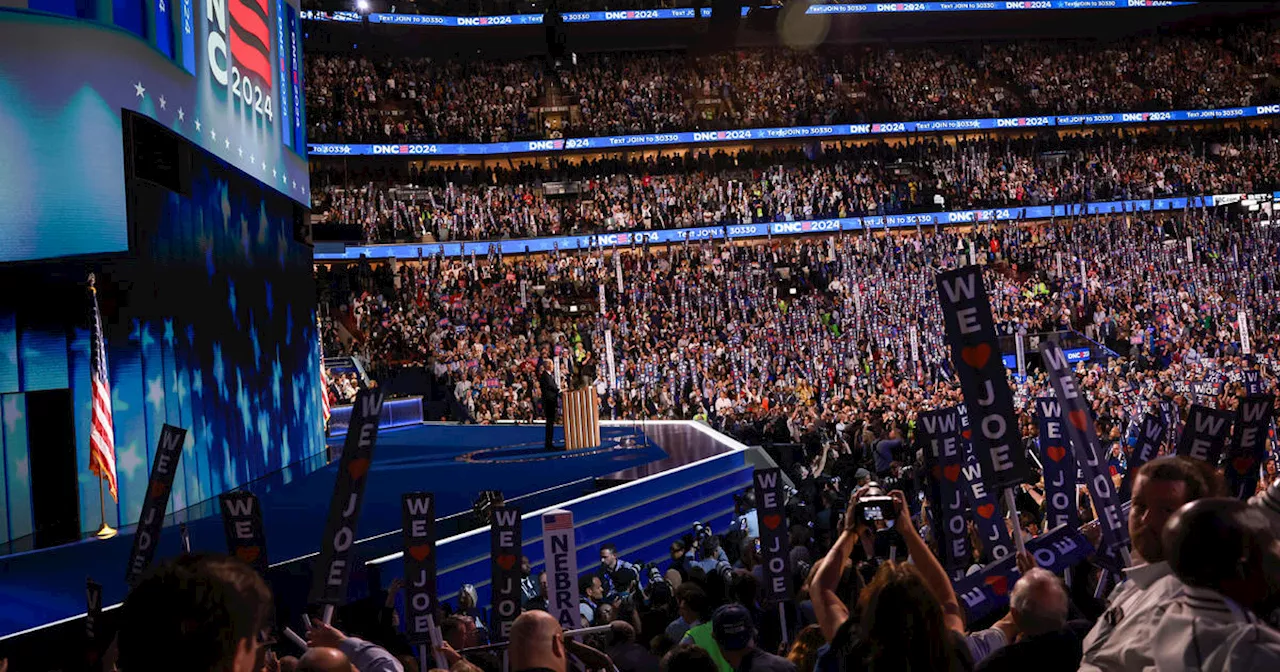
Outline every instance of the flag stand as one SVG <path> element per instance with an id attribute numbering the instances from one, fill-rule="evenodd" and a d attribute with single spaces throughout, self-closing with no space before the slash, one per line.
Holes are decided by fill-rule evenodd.
<path id="1" fill-rule="evenodd" d="M 93 434 L 100 430 L 103 434 L 98 434 L 98 439 L 90 438 L 90 453 L 91 471 L 98 475 L 101 525 L 95 533 L 96 538 L 103 540 L 115 537 L 118 531 L 107 523 L 105 513 L 105 498 L 103 480 L 110 478 L 113 484 L 113 500 L 118 500 L 115 485 L 114 445 L 111 436 L 110 386 L 106 372 L 105 345 L 103 341 L 100 316 L 97 302 L 96 275 L 90 271 L 87 280 L 93 308 L 94 336 L 91 352 L 95 412 Z M 101 400 L 105 410 L 100 414 L 97 408 L 100 395 L 106 398 Z M 105 426 L 99 426 L 99 415 L 105 415 Z M 106 458 L 110 458 L 110 465 L 103 463 Z M 95 454 L 95 451 L 106 455 Z"/>
<path id="2" fill-rule="evenodd" d="M 105 517 L 105 498 L 102 480 L 103 479 L 99 478 L 100 509 L 101 519 L 101 524 L 95 535 L 96 538 L 104 540 L 111 538 L 117 535 L 117 530 L 108 524 Z"/>

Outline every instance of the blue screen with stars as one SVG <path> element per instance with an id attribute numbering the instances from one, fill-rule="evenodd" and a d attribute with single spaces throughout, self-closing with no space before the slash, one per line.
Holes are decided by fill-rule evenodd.
<path id="1" fill-rule="evenodd" d="M 293 239 L 293 203 L 223 162 L 197 150 L 189 198 L 155 187 L 139 189 L 134 212 L 137 250 L 118 261 L 59 261 L 20 267 L 0 274 L 0 282 L 27 287 L 29 292 L 0 294 L 0 498 L 0 543 L 30 536 L 32 524 L 27 458 L 26 392 L 70 388 L 74 412 L 82 532 L 93 532 L 99 523 L 98 479 L 88 470 L 91 417 L 89 294 L 85 283 L 89 272 L 96 273 L 111 384 L 119 491 L 119 504 L 106 497 L 107 522 L 118 527 L 137 522 L 161 428 L 165 423 L 189 429 L 168 511 L 179 511 L 323 451 L 315 303 L 311 249 Z M 24 550 L 21 540 L 10 550 Z"/>
<path id="2" fill-rule="evenodd" d="M 125 252 L 130 240 L 126 209 L 122 109 L 144 114 L 299 203 L 309 204 L 309 184 L 304 143 L 297 138 L 295 105 L 302 104 L 279 65 L 293 57 L 293 41 L 279 29 L 289 30 L 292 5 L 266 0 L 134 0 L 113 0 L 117 25 L 74 11 L 77 3 L 30 3 L 27 9 L 0 8 L 0 208 L 0 263 Z"/>

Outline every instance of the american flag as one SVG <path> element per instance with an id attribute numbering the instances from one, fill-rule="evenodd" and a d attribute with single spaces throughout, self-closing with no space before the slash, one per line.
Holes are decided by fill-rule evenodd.
<path id="1" fill-rule="evenodd" d="M 91 349 L 92 405 L 93 413 L 90 440 L 90 471 L 106 481 L 113 500 L 118 502 L 117 475 L 115 461 L 113 418 L 111 407 L 111 392 L 100 316 L 93 277 L 90 275 L 90 289 L 92 298 L 94 334 Z"/>
<path id="2" fill-rule="evenodd" d="M 547 531 L 573 529 L 573 515 L 569 512 L 563 512 L 561 513 L 552 513 L 544 514 L 543 521 L 543 530 Z"/>
<path id="3" fill-rule="evenodd" d="M 327 424 L 331 416 L 331 405 L 328 387 L 328 378 L 325 365 L 324 364 L 323 347 L 318 324 L 318 335 L 320 359 L 320 375 L 322 402 L 322 412 L 323 414 L 322 427 L 327 429 Z"/>

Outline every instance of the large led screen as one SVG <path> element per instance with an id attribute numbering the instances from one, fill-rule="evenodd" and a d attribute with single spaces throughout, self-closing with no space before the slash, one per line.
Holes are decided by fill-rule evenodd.
<path id="1" fill-rule="evenodd" d="M 106 21 L 81 19 L 28 10 L 0 9 L 0 190 L 0 262 L 125 252 L 129 245 L 121 116 L 123 108 L 145 114 L 297 202 L 309 204 L 300 62 L 301 37 L 296 8 L 280 0 L 180 0 L 170 12 L 168 3 L 147 4 L 144 37 Z"/>

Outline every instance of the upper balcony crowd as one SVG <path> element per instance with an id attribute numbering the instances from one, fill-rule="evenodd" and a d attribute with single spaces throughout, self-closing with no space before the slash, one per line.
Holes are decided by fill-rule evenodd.
<path id="1" fill-rule="evenodd" d="M 307 57 L 309 138 L 314 142 L 497 142 L 526 139 L 980 117 L 1167 110 L 1254 105 L 1276 100 L 1279 83 L 1272 74 L 1280 62 L 1280 31 L 1270 26 L 1251 25 L 1207 33 L 1131 37 L 1110 43 L 1090 40 L 891 47 L 826 47 L 813 53 L 780 49 L 731 52 L 697 57 L 680 52 L 578 54 L 576 64 L 552 68 L 543 60 L 487 61 L 315 54 Z"/>
<path id="2" fill-rule="evenodd" d="M 996 137 L 958 142 L 923 141 L 833 146 L 820 150 L 699 151 L 655 157 L 572 162 L 561 160 L 492 167 L 442 166 L 404 172 L 366 166 L 314 171 L 315 212 L 328 222 L 357 226 L 365 242 L 482 240 L 911 213 L 1269 191 L 1280 188 L 1280 145 L 1269 125 L 1243 129 L 1161 130 L 1137 133 L 1122 129 L 1060 137 L 1050 132 L 1019 138 Z M 557 182 L 564 193 L 547 188 Z"/>

